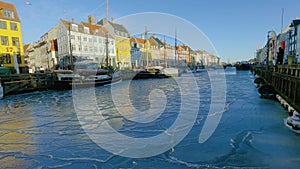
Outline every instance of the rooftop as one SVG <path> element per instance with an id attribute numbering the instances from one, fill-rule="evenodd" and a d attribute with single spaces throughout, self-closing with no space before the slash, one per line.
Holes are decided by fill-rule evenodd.
<path id="1" fill-rule="evenodd" d="M 16 9 L 14 4 L 9 3 L 1 1 L 0 2 L 0 19 L 10 20 L 13 21 L 20 22 L 20 20 Z"/>

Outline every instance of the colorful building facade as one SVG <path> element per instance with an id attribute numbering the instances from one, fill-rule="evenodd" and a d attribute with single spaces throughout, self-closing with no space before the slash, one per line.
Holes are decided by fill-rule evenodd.
<path id="1" fill-rule="evenodd" d="M 22 37 L 20 20 L 16 9 L 14 5 L 13 4 L 0 1 L 0 56 L 0 66 L 2 67 L 6 67 L 14 69 L 17 73 L 25 71 L 24 54 L 22 42 Z"/>
<path id="2" fill-rule="evenodd" d="M 102 26 L 95 23 L 93 16 L 89 16 L 88 22 L 82 22 L 77 24 L 74 19 L 71 22 L 63 20 L 60 20 L 57 39 L 58 45 L 58 58 L 60 65 L 64 65 L 69 64 L 71 54 L 74 58 L 74 61 L 80 61 L 87 60 L 98 63 L 101 65 L 105 66 L 106 64 L 116 66 L 116 50 L 115 46 L 116 44 L 115 40 L 111 34 L 108 34 L 108 31 Z M 106 58 L 106 53 L 108 56 L 108 64 Z"/>
<path id="3" fill-rule="evenodd" d="M 132 67 L 131 58 L 131 50 L 130 35 L 126 28 L 122 25 L 115 23 L 113 18 L 112 17 L 112 21 L 108 21 L 107 18 L 105 18 L 96 23 L 102 26 L 107 30 L 110 35 L 114 37 L 115 41 L 116 53 L 116 60 L 119 68 L 120 67 L 122 69 L 127 69 Z"/>

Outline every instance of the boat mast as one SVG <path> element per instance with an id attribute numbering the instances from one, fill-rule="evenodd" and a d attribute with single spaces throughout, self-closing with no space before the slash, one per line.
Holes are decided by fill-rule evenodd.
<path id="1" fill-rule="evenodd" d="M 73 70 L 73 55 L 72 50 L 71 35 L 71 23 L 69 23 L 69 46 L 70 50 L 69 48 L 70 52 L 70 58 L 71 70 Z"/>
<path id="2" fill-rule="evenodd" d="M 109 61 L 108 63 L 109 59 L 108 46 L 109 42 L 108 37 L 108 31 L 106 31 L 106 43 L 105 41 L 106 47 L 106 68 L 108 69 L 109 65 Z M 108 23 L 108 0 L 106 0 L 106 19 Z"/>
<path id="3" fill-rule="evenodd" d="M 105 42 L 106 46 L 106 68 L 108 68 L 109 64 L 109 59 L 108 46 L 109 42 L 108 37 L 108 30 L 106 33 L 106 44 Z"/>
<path id="4" fill-rule="evenodd" d="M 145 30 L 146 42 L 145 40 L 146 44 L 145 43 L 146 50 L 146 68 L 148 68 L 148 61 L 149 63 L 148 54 L 148 45 L 146 46 L 148 39 L 148 29 L 146 25 Z"/>
<path id="5" fill-rule="evenodd" d="M 164 68 L 168 67 L 167 66 L 166 57 L 166 45 L 165 34 L 164 37 Z"/>
<path id="6" fill-rule="evenodd" d="M 177 30 L 175 29 L 175 67 L 177 63 L 177 66 L 178 66 L 179 61 L 178 61 L 178 58 L 176 62 L 176 58 L 177 58 Z M 178 63 L 177 62 L 178 62 Z"/>

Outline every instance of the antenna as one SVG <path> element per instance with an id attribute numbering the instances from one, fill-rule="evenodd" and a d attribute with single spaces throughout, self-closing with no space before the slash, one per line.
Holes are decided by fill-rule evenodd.
<path id="1" fill-rule="evenodd" d="M 149 27 L 145 26 L 145 38 L 148 39 L 148 28 Z"/>
<path id="2" fill-rule="evenodd" d="M 63 11 L 64 15 L 64 19 L 67 19 L 67 10 L 65 8 Z"/>
<path id="3" fill-rule="evenodd" d="M 283 29 L 284 13 L 284 8 L 282 8 L 282 12 L 281 25 L 281 33 Z"/>
<path id="4" fill-rule="evenodd" d="M 109 16 L 108 15 L 108 0 L 106 0 L 106 17 L 107 21 Z"/>

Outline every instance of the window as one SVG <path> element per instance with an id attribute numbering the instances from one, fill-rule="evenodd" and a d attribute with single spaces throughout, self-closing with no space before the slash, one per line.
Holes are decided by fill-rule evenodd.
<path id="1" fill-rule="evenodd" d="M 82 50 L 81 45 L 78 45 L 78 51 L 81 51 Z"/>
<path id="2" fill-rule="evenodd" d="M 2 54 L 3 59 L 3 63 L 6 64 L 11 64 L 11 58 L 10 54 Z"/>
<path id="3" fill-rule="evenodd" d="M 3 29 L 7 29 L 7 25 L 5 21 L 0 21 L 0 28 Z"/>
<path id="4" fill-rule="evenodd" d="M 98 48 L 96 47 L 94 47 L 94 52 L 98 52 Z"/>
<path id="5" fill-rule="evenodd" d="M 4 9 L 3 12 L 4 16 L 10 18 L 14 18 L 14 12 L 13 11 L 8 9 Z"/>
<path id="6" fill-rule="evenodd" d="M 92 52 L 93 52 L 93 47 L 89 47 L 89 51 Z"/>
<path id="7" fill-rule="evenodd" d="M 75 40 L 75 35 L 71 35 L 71 39 Z"/>
<path id="8" fill-rule="evenodd" d="M 89 42 L 92 42 L 92 38 L 89 38 Z"/>
<path id="9" fill-rule="evenodd" d="M 19 38 L 17 37 L 12 37 L 12 45 L 15 46 L 19 46 L 20 45 L 19 42 Z"/>
<path id="10" fill-rule="evenodd" d="M 99 39 L 99 43 L 102 43 L 102 39 L 100 37 Z"/>
<path id="11" fill-rule="evenodd" d="M 17 31 L 18 29 L 17 24 L 12 22 L 11 21 L 10 26 L 11 30 L 13 30 Z"/>
<path id="12" fill-rule="evenodd" d="M 93 37 L 93 42 L 97 43 L 97 38 L 95 37 Z"/>
<path id="13" fill-rule="evenodd" d="M 84 48 L 85 53 L 86 52 L 88 51 L 88 47 L 86 45 Z"/>
<path id="14" fill-rule="evenodd" d="M 89 34 L 89 28 L 88 27 L 84 27 L 84 33 Z"/>
<path id="15" fill-rule="evenodd" d="M 72 45 L 72 51 L 76 51 L 76 46 L 74 45 Z"/>
<path id="16" fill-rule="evenodd" d="M 72 24 L 71 25 L 71 30 L 74 31 L 78 31 L 78 25 Z"/>
<path id="17" fill-rule="evenodd" d="M 81 41 L 81 36 L 77 36 L 78 41 Z"/>
<path id="18" fill-rule="evenodd" d="M 8 46 L 9 45 L 8 40 L 8 36 L 1 36 L 1 45 L 4 45 Z"/>
<path id="19" fill-rule="evenodd" d="M 87 41 L 87 37 L 84 37 L 83 40 L 86 41 Z"/>

